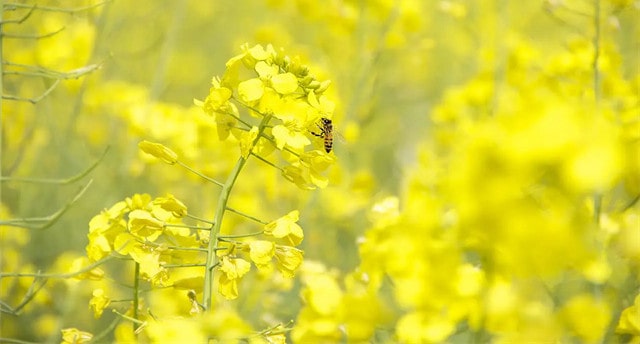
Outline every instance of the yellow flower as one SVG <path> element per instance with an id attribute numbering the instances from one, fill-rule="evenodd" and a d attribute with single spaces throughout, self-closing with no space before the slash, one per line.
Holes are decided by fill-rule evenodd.
<path id="1" fill-rule="evenodd" d="M 144 329 L 153 343 L 164 344 L 187 343 L 207 343 L 207 336 L 204 332 L 200 321 L 196 318 L 181 318 L 175 317 L 173 318 L 167 318 L 160 321 L 153 321 L 148 323 L 149 325 Z"/>
<path id="2" fill-rule="evenodd" d="M 611 309 L 603 300 L 596 300 L 593 296 L 586 294 L 582 294 L 573 297 L 563 306 L 560 312 L 562 317 L 575 335 L 583 341 L 592 343 L 599 342 L 604 336 L 611 317 Z"/>
<path id="3" fill-rule="evenodd" d="M 623 310 L 616 328 L 616 333 L 631 334 L 635 336 L 636 338 L 640 338 L 640 293 L 635 298 L 633 305 Z"/>
<path id="4" fill-rule="evenodd" d="M 110 209 L 103 211 L 91 219 L 89 223 L 89 236 L 96 235 L 103 235 L 109 240 L 110 240 L 125 230 L 126 223 L 123 219 L 123 216 L 128 210 L 125 202 L 119 202 Z"/>
<path id="5" fill-rule="evenodd" d="M 194 100 L 194 102 L 197 106 L 201 106 L 204 111 L 209 114 L 224 112 L 232 95 L 232 90 L 226 87 L 220 87 L 220 81 L 215 77 L 212 81 L 212 86 L 208 95 L 204 102 Z"/>
<path id="6" fill-rule="evenodd" d="M 638 216 L 638 212 L 637 208 L 631 208 L 620 215 L 621 218 L 619 219 L 620 227 L 616 245 L 620 251 L 621 255 L 626 258 L 627 258 L 636 265 L 640 263 L 640 235 L 638 235 L 638 228 L 640 228 L 640 216 Z"/>
<path id="7" fill-rule="evenodd" d="M 260 61 L 256 63 L 254 70 L 258 73 L 260 78 L 265 84 L 271 86 L 278 94 L 285 95 L 295 92 L 298 87 L 298 80 L 294 74 L 288 72 L 286 73 L 279 74 L 279 66 L 268 63 L 264 61 Z"/>
<path id="8" fill-rule="evenodd" d="M 238 297 L 238 291 L 237 286 L 238 280 L 244 276 L 250 269 L 250 263 L 240 258 L 230 258 L 227 256 L 223 256 L 220 261 L 220 265 L 219 269 L 222 273 L 219 279 L 219 291 L 221 295 L 230 300 Z"/>
<path id="9" fill-rule="evenodd" d="M 264 340 L 266 340 L 266 343 L 273 344 L 286 344 L 286 337 L 284 334 L 280 333 L 278 334 L 266 334 Z"/>
<path id="10" fill-rule="evenodd" d="M 147 209 L 149 204 L 151 201 L 151 196 L 148 194 L 135 194 L 131 197 L 127 197 L 124 202 L 126 203 L 127 207 L 127 211 L 130 211 L 138 209 Z"/>
<path id="11" fill-rule="evenodd" d="M 325 266 L 317 266 L 321 270 L 309 272 L 305 269 L 303 276 L 303 282 L 305 286 L 301 293 L 304 302 L 306 306 L 298 315 L 295 326 L 291 332 L 291 336 L 294 342 L 305 343 L 329 343 L 340 342 L 341 332 L 340 327 L 344 326 L 344 315 L 345 309 L 344 298 L 344 294 L 333 275 L 323 270 Z M 307 268 L 313 264 L 304 266 Z"/>
<path id="12" fill-rule="evenodd" d="M 259 74 L 260 79 L 265 80 L 265 81 L 269 79 L 273 76 L 277 74 L 279 70 L 278 66 L 270 64 L 264 61 L 260 61 L 255 64 L 254 70 Z"/>
<path id="13" fill-rule="evenodd" d="M 429 314 L 424 312 L 415 311 L 406 314 L 398 320 L 396 327 L 397 334 L 400 341 L 410 343 L 433 343 L 442 342 L 455 331 L 455 323 L 449 319 L 442 315 Z"/>
<path id="14" fill-rule="evenodd" d="M 275 91 L 280 94 L 285 95 L 290 94 L 296 91 L 298 87 L 298 80 L 294 74 L 290 73 L 282 73 L 284 74 L 279 74 L 271 76 L 271 85 Z"/>
<path id="15" fill-rule="evenodd" d="M 331 119 L 333 113 L 335 108 L 335 103 L 331 101 L 325 96 L 316 96 L 315 91 L 310 91 L 307 96 L 307 100 L 310 105 L 318 111 L 318 117 L 323 117 Z"/>
<path id="16" fill-rule="evenodd" d="M 314 274 L 316 275 L 307 276 L 305 280 L 307 287 L 305 291 L 302 294 L 304 301 L 317 312 L 322 315 L 327 315 L 335 313 L 341 308 L 343 293 L 336 280 L 329 274 Z"/>
<path id="17" fill-rule="evenodd" d="M 321 173 L 335 162 L 335 156 L 316 149 L 300 154 L 299 159 L 284 167 L 282 172 L 284 177 L 295 184 L 302 189 L 309 190 L 317 188 L 315 187 L 325 188 L 328 184 L 328 178 Z"/>
<path id="18" fill-rule="evenodd" d="M 295 210 L 282 217 L 264 226 L 264 234 L 272 236 L 276 238 L 283 238 L 289 245 L 296 246 L 302 242 L 304 235 L 301 227 L 296 223 L 299 219 L 299 210 Z"/>
<path id="19" fill-rule="evenodd" d="M 227 87 L 235 88 L 236 84 L 239 97 L 244 102 L 249 103 L 261 100 L 265 94 L 269 93 L 269 90 L 273 91 L 280 96 L 287 96 L 292 94 L 299 89 L 299 81 L 296 75 L 296 65 L 291 63 L 289 58 L 286 63 L 282 58 L 278 58 L 272 46 L 268 45 L 266 49 L 259 45 L 249 48 L 247 44 L 242 47 L 244 52 L 228 61 L 225 73 L 220 83 Z M 257 74 L 257 77 L 242 81 L 239 81 L 239 73 L 241 66 L 251 69 Z M 321 85 L 318 81 L 316 86 L 318 89 Z M 283 68 L 288 70 L 285 72 L 281 72 Z"/>
<path id="20" fill-rule="evenodd" d="M 178 269 L 174 269 L 171 273 L 167 280 L 167 284 L 171 285 L 175 288 L 184 289 L 192 289 L 200 291 L 202 290 L 204 281 L 204 276 L 202 272 L 202 268 L 198 266 L 194 267 L 185 267 Z"/>
<path id="21" fill-rule="evenodd" d="M 276 246 L 275 256 L 277 261 L 276 265 L 279 271 L 286 277 L 291 278 L 295 276 L 295 271 L 299 268 L 303 261 L 303 251 L 300 250 L 294 247 L 286 246 Z"/>
<path id="22" fill-rule="evenodd" d="M 223 113 L 216 113 L 215 119 L 216 123 L 216 128 L 219 140 L 226 140 L 233 129 L 235 128 L 238 121 L 232 114 L 238 117 L 238 109 L 234 104 L 230 103 L 227 112 Z"/>
<path id="23" fill-rule="evenodd" d="M 186 205 L 172 195 L 168 193 L 166 197 L 160 197 L 156 198 L 153 202 L 154 205 L 159 205 L 162 209 L 172 212 L 173 216 L 181 218 L 187 214 L 187 209 Z"/>
<path id="24" fill-rule="evenodd" d="M 141 276 L 157 285 L 161 285 L 166 276 L 166 270 L 162 267 L 162 263 L 160 261 L 160 252 L 146 250 L 140 246 L 136 246 L 128 253 L 140 266 L 140 270 Z"/>
<path id="25" fill-rule="evenodd" d="M 300 160 L 303 166 L 307 167 L 309 170 L 309 175 L 313 184 L 319 186 L 317 187 L 323 188 L 328 185 L 328 178 L 320 174 L 334 164 L 336 160 L 335 155 L 326 154 L 324 151 L 316 150 L 311 150 L 300 155 Z"/>
<path id="26" fill-rule="evenodd" d="M 94 290 L 92 294 L 93 296 L 89 303 L 90 307 L 93 309 L 95 319 L 100 318 L 105 308 L 110 304 L 111 300 L 105 296 L 105 293 L 103 289 L 99 288 Z"/>
<path id="27" fill-rule="evenodd" d="M 177 154 L 170 149 L 163 145 L 158 143 L 148 142 L 150 141 L 142 140 L 138 145 L 140 149 L 144 152 L 164 161 L 169 164 L 175 164 L 178 160 Z"/>
<path id="28" fill-rule="evenodd" d="M 90 342 L 94 335 L 88 332 L 81 331 L 75 328 L 67 328 L 61 330 L 62 334 L 62 344 L 79 344 L 86 343 Z"/>
<path id="29" fill-rule="evenodd" d="M 242 101 L 249 103 L 260 99 L 264 93 L 264 85 L 262 81 L 258 78 L 254 78 L 244 81 L 240 82 L 238 86 L 238 93 Z"/>
<path id="30" fill-rule="evenodd" d="M 129 222 L 128 226 L 131 233 L 138 236 L 143 237 L 151 241 L 156 240 L 161 233 L 164 227 L 164 223 L 152 216 L 152 214 L 147 211 L 141 210 L 134 210 L 129 213 Z"/>
<path id="31" fill-rule="evenodd" d="M 272 259 L 275 254 L 275 245 L 273 242 L 260 240 L 256 240 L 249 243 L 250 257 L 256 266 L 261 267 L 267 265 L 269 265 Z"/>
<path id="32" fill-rule="evenodd" d="M 295 125 L 291 122 L 284 125 L 275 125 L 272 129 L 272 133 L 275 139 L 277 148 L 281 150 L 283 149 L 285 145 L 289 146 L 295 150 L 300 150 L 305 146 L 311 143 L 307 136 L 295 129 Z"/>
<path id="33" fill-rule="evenodd" d="M 114 344 L 121 344 L 138 343 L 138 335 L 132 331 L 132 327 L 130 323 L 126 322 L 120 322 L 114 330 Z"/>
<path id="34" fill-rule="evenodd" d="M 98 234 L 89 234 L 89 243 L 86 247 L 87 256 L 90 260 L 94 262 L 99 260 L 107 256 L 111 251 L 111 247 L 106 237 L 102 235 Z"/>
<path id="35" fill-rule="evenodd" d="M 316 188 L 316 186 L 313 182 L 311 176 L 311 172 L 308 168 L 303 166 L 299 163 L 293 163 L 295 164 L 288 165 L 283 168 L 282 174 L 284 178 L 297 185 L 300 189 L 307 190 L 312 190 Z M 319 186 L 323 188 L 322 184 Z"/>
<path id="36" fill-rule="evenodd" d="M 116 252 L 123 255 L 128 255 L 129 253 L 134 247 L 139 246 L 137 239 L 135 236 L 128 232 L 123 232 L 116 237 L 113 245 Z"/>
<path id="37" fill-rule="evenodd" d="M 258 44 L 254 46 L 250 48 L 246 44 L 245 49 L 248 54 L 249 55 L 258 61 L 266 60 L 268 58 L 273 55 L 274 51 L 273 52 L 273 48 L 271 45 L 267 45 L 267 46 L 266 50 L 262 45 Z"/>

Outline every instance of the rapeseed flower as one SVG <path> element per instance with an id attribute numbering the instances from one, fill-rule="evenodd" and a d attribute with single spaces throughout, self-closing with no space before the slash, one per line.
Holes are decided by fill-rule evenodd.
<path id="1" fill-rule="evenodd" d="M 164 227 L 164 223 L 153 216 L 150 212 L 136 209 L 129 213 L 128 230 L 133 234 L 151 241 L 155 241 L 162 233 Z"/>
<path id="2" fill-rule="evenodd" d="M 301 265 L 303 261 L 303 251 L 300 250 L 294 247 L 276 245 L 275 255 L 277 264 L 276 265 L 277 269 L 281 272 L 283 276 L 290 278 L 294 277 L 296 272 Z"/>
<path id="3" fill-rule="evenodd" d="M 256 240 L 249 243 L 249 248 L 250 258 L 258 268 L 260 268 L 270 264 L 275 254 L 276 250 L 276 246 L 273 242 L 260 240 Z"/>
<path id="4" fill-rule="evenodd" d="M 250 263 L 241 258 L 231 258 L 227 256 L 223 256 L 220 261 L 220 266 L 219 270 L 222 274 L 220 276 L 218 281 L 219 293 L 227 299 L 236 299 L 238 296 L 238 282 L 250 269 Z"/>
<path id="5" fill-rule="evenodd" d="M 565 305 L 560 309 L 560 314 L 562 318 L 566 323 L 571 332 L 578 338 L 586 342 L 594 343 L 600 341 L 604 336 L 611 319 L 611 310 L 607 303 L 600 300 L 596 300 L 592 295 L 584 294 L 578 294 L 569 299 Z M 585 317 L 585 313 L 590 316 Z"/>
<path id="6" fill-rule="evenodd" d="M 640 340 L 640 293 L 635 297 L 634 304 L 630 306 L 623 310 L 616 328 L 616 332 L 619 333 L 628 334 L 632 335 L 634 340 Z"/>
<path id="7" fill-rule="evenodd" d="M 165 197 L 159 197 L 154 200 L 152 204 L 156 205 L 165 210 L 171 212 L 172 215 L 179 218 L 185 216 L 187 213 L 187 208 L 185 204 L 170 194 Z"/>
<path id="8" fill-rule="evenodd" d="M 264 226 L 264 234 L 267 235 L 284 240 L 288 245 L 295 246 L 299 245 L 302 241 L 304 237 L 302 229 L 297 223 L 299 219 L 299 211 L 295 210 L 290 212 L 286 215 Z"/>
<path id="9" fill-rule="evenodd" d="M 90 307 L 93 309 L 95 318 L 100 318 L 105 308 L 108 307 L 111 301 L 106 295 L 105 291 L 101 288 L 93 290 L 92 294 L 93 296 L 89 303 Z"/>
<path id="10" fill-rule="evenodd" d="M 78 344 L 89 343 L 93 337 L 91 333 L 79 330 L 76 328 L 66 328 L 61 330 L 62 334 L 62 344 Z"/>

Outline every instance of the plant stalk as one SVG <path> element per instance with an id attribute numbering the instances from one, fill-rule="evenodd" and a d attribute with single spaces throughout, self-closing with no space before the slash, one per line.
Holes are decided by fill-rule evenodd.
<path id="1" fill-rule="evenodd" d="M 205 268 L 205 274 L 203 296 L 203 305 L 206 311 L 211 310 L 212 304 L 214 269 L 218 265 L 216 252 L 218 243 L 218 238 L 224 214 L 225 214 L 230 193 L 238 176 L 245 164 L 251 154 L 247 154 L 247 159 L 241 156 L 234 167 L 222 188 L 219 198 L 214 219 L 214 223 L 210 230 L 209 243 Z M 259 133 L 253 141 L 251 145 L 251 151 L 260 138 L 272 115 L 265 115 L 259 125 Z"/>
<path id="2" fill-rule="evenodd" d="M 133 318 L 137 320 L 139 320 L 138 316 L 139 298 L 139 282 L 140 268 L 140 264 L 136 262 L 135 263 L 134 281 L 133 306 Z M 134 322 L 133 325 L 133 331 L 135 335 L 138 325 L 138 324 Z"/>

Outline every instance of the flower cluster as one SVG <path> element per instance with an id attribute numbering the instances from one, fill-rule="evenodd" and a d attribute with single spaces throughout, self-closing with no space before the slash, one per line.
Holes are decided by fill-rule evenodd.
<path id="1" fill-rule="evenodd" d="M 305 190 L 328 185 L 328 178 L 321 173 L 335 162 L 335 157 L 322 149 L 323 141 L 315 135 L 322 118 L 332 119 L 335 105 L 323 94 L 330 85 L 330 81 L 319 81 L 309 73 L 309 69 L 298 61 L 278 52 L 269 44 L 266 48 L 260 45 L 253 46 L 243 45 L 243 53 L 230 59 L 226 65 L 226 70 L 222 77 L 213 79 L 209 94 L 203 102 L 196 100 L 196 104 L 202 107 L 204 111 L 215 118 L 219 140 L 227 140 L 231 136 L 237 140 L 243 157 L 253 154 L 265 159 L 277 148 L 288 165 L 281 169 L 284 177 Z M 275 121 L 260 133 L 257 126 L 250 124 L 250 119 L 242 116 L 237 106 L 247 109 L 252 117 L 263 118 L 267 116 Z"/>
<path id="2" fill-rule="evenodd" d="M 90 262 L 96 262 L 110 255 L 127 256 L 140 265 L 140 277 L 151 282 L 156 287 L 169 286 L 182 289 L 202 290 L 203 276 L 202 266 L 207 241 L 206 236 L 208 229 L 186 225 L 181 221 L 187 214 L 187 208 L 183 203 L 171 195 L 154 199 L 146 194 L 138 194 L 119 202 L 97 215 L 90 221 L 88 238 L 89 242 L 86 249 Z M 303 232 L 298 223 L 298 212 L 294 211 L 265 225 L 262 233 L 273 240 L 236 241 L 231 238 L 225 239 L 225 245 L 220 247 L 217 253 L 220 258 L 218 269 L 221 273 L 219 281 L 219 292 L 228 299 L 237 298 L 237 282 L 250 270 L 250 263 L 240 256 L 244 255 L 261 270 L 269 270 L 273 268 L 272 261 L 283 276 L 292 277 L 302 261 L 302 251 L 293 247 L 300 244 L 303 238 Z M 104 291 L 94 291 L 93 305 L 101 305 L 96 308 L 104 308 L 108 303 L 105 299 Z M 167 265 L 177 268 L 174 272 L 170 272 Z"/>
<path id="3" fill-rule="evenodd" d="M 164 265 L 171 263 L 197 263 L 202 259 L 199 253 L 172 250 L 168 246 L 193 247 L 200 247 L 200 238 L 182 223 L 181 219 L 186 215 L 187 210 L 184 204 L 171 195 L 152 200 L 148 194 L 138 194 L 119 202 L 92 218 L 89 224 L 89 242 L 86 248 L 87 255 L 92 262 L 98 261 L 112 254 L 127 256 L 139 264 L 141 277 L 152 282 L 158 286 L 167 285 L 169 276 Z M 179 281 L 171 281 L 171 284 L 179 284 Z"/>
<path id="4" fill-rule="evenodd" d="M 190 218 L 186 206 L 172 195 L 152 199 L 148 194 L 137 194 L 115 204 L 92 219 L 89 225 L 89 243 L 86 248 L 89 261 L 80 263 L 85 266 L 112 256 L 130 258 L 139 268 L 136 277 L 150 282 L 154 289 L 190 291 L 178 299 L 176 307 L 182 308 L 189 306 L 188 314 L 196 318 L 191 322 L 181 320 L 205 334 L 215 335 L 215 331 L 201 329 L 211 316 L 201 316 L 202 307 L 195 297 L 203 291 L 205 254 L 208 246 L 208 227 L 184 224 L 183 220 Z M 214 267 L 219 274 L 215 282 L 221 295 L 228 299 L 238 298 L 238 282 L 249 272 L 252 262 L 262 274 L 270 274 L 275 267 L 283 276 L 291 278 L 302 263 L 303 252 L 295 247 L 303 241 L 303 232 L 298 223 L 298 211 L 293 211 L 284 216 L 264 225 L 263 231 L 247 236 L 220 236 L 216 253 L 219 259 Z M 103 288 L 95 288 L 90 303 L 96 317 L 100 317 L 106 307 L 114 306 L 111 291 Z M 139 317 L 148 321 L 142 324 L 151 338 L 165 332 L 153 323 L 153 318 Z M 150 152 L 165 156 L 167 151 L 149 143 L 143 146 Z M 104 272 L 97 268 L 84 278 L 100 279 L 104 277 Z M 154 307 L 153 292 L 147 301 L 139 301 Z M 237 328 L 243 333 L 249 332 L 246 324 Z M 263 234 L 263 241 L 252 238 Z M 267 336 L 275 335 L 270 332 Z"/>

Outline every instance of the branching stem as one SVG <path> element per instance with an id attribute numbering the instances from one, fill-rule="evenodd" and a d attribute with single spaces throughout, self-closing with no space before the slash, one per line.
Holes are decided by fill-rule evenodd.
<path id="1" fill-rule="evenodd" d="M 201 173 L 178 160 L 177 163 L 184 168 L 193 173 L 208 181 L 213 183 L 221 187 L 225 185 L 224 184 Z"/>
<path id="2" fill-rule="evenodd" d="M 265 225 L 268 223 L 253 216 L 249 215 L 245 213 L 230 207 L 227 207 L 227 210 L 232 212 L 249 219 L 259 223 Z M 257 155 L 253 155 L 256 156 L 257 158 Z"/>
<path id="3" fill-rule="evenodd" d="M 203 300 L 203 304 L 206 309 L 210 310 L 212 306 L 213 282 L 213 271 L 217 263 L 217 257 L 216 253 L 219 234 L 224 214 L 227 209 L 227 204 L 229 197 L 231 191 L 239 174 L 245 165 L 249 155 L 246 158 L 241 156 L 234 167 L 222 188 L 220 193 L 215 215 L 214 220 L 215 222 L 210 231 L 209 244 L 206 261 Z M 269 122 L 271 115 L 264 115 L 258 129 L 259 133 L 253 141 L 250 150 L 252 150 Z"/>

